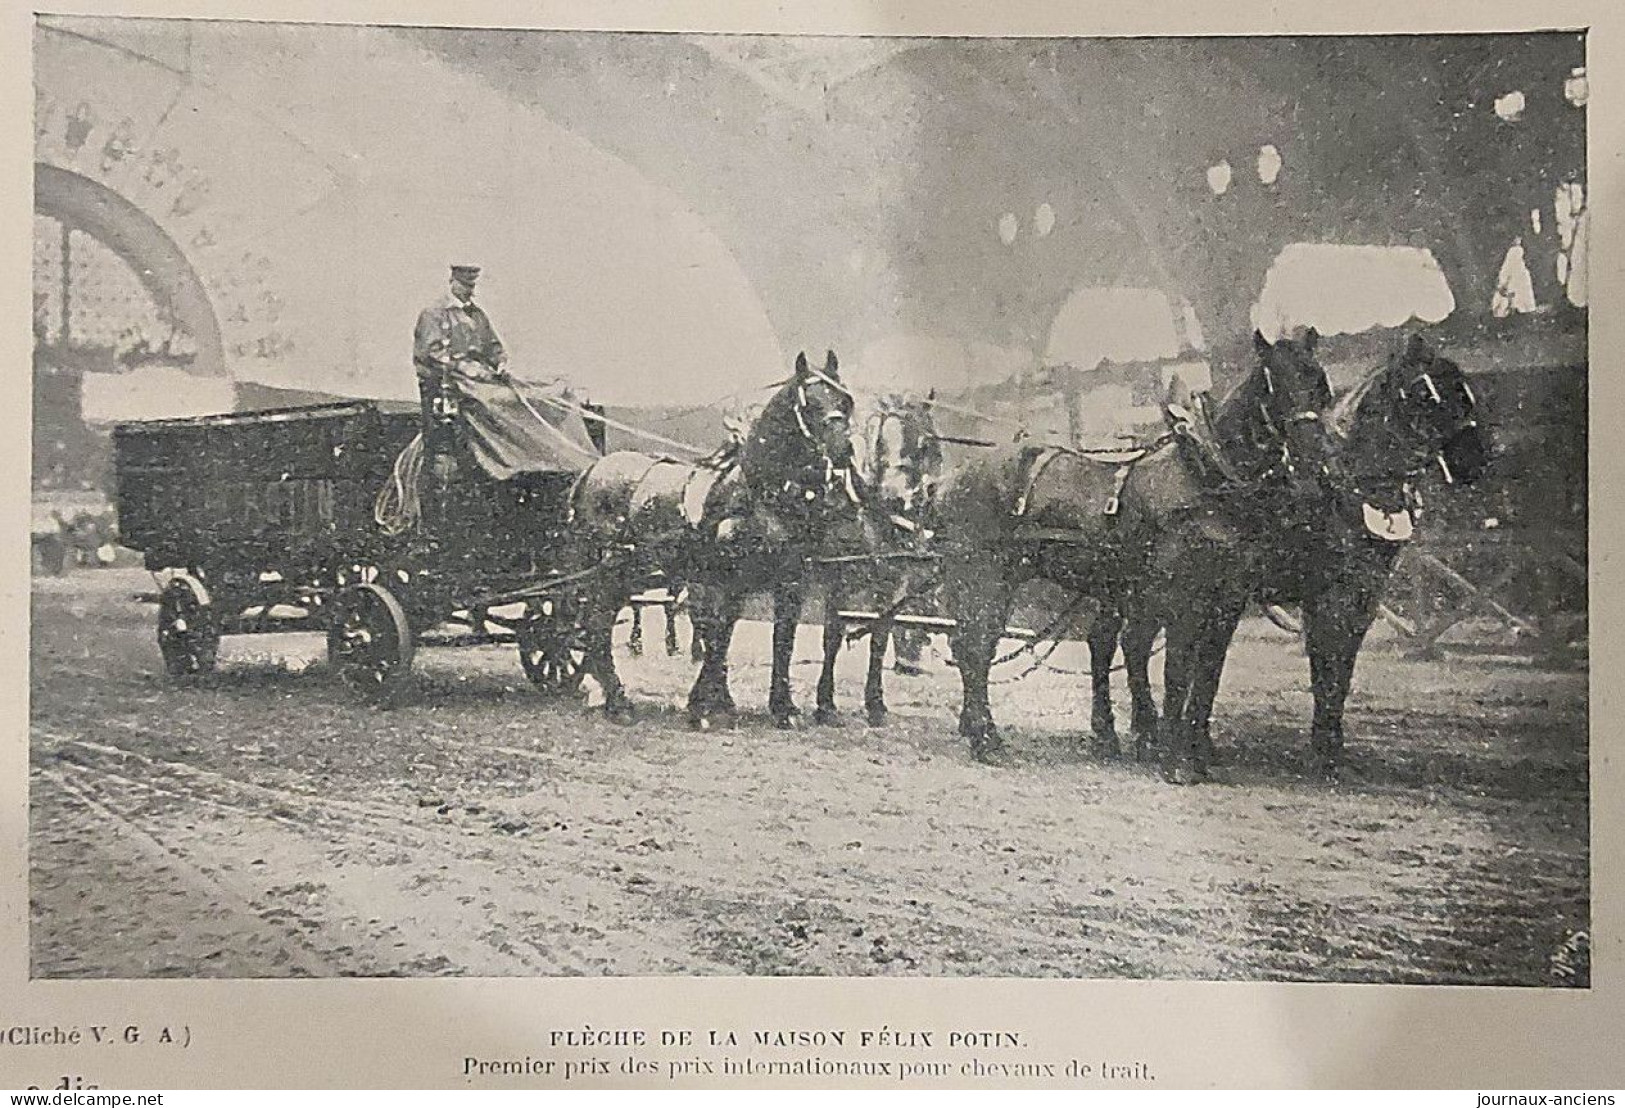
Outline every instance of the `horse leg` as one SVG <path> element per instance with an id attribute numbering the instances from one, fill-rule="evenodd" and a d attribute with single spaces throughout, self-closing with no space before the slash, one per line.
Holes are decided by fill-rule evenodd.
<path id="1" fill-rule="evenodd" d="M 634 716 L 634 707 L 616 671 L 612 649 L 613 631 L 622 605 L 617 601 L 622 592 L 612 596 L 607 592 L 597 592 L 589 599 L 583 620 L 586 637 L 583 666 L 600 684 L 604 695 L 604 711 L 611 720 L 617 722 L 630 722 Z"/>
<path id="2" fill-rule="evenodd" d="M 635 657 L 641 656 L 643 651 L 643 630 L 642 605 L 635 603 L 631 604 L 632 612 L 632 624 L 629 636 L 628 645 L 629 653 Z"/>
<path id="3" fill-rule="evenodd" d="M 1144 616 L 1130 616 L 1122 632 L 1121 640 L 1132 703 L 1131 728 L 1134 736 L 1135 760 L 1142 760 L 1150 754 L 1156 743 L 1157 723 L 1157 708 L 1149 674 L 1149 665 L 1158 625 L 1154 619 Z"/>
<path id="4" fill-rule="evenodd" d="M 882 618 L 871 628 L 865 686 L 865 711 L 868 724 L 872 727 L 884 726 L 889 712 L 884 695 L 884 659 L 889 642 L 896 651 L 896 665 L 900 673 L 920 673 L 917 648 L 913 653 L 911 662 L 905 660 L 910 643 L 907 632 L 896 631 L 895 613 L 907 597 L 910 584 L 906 578 L 897 582 L 889 597 L 879 589 L 875 590 L 877 609 Z"/>
<path id="5" fill-rule="evenodd" d="M 667 657 L 674 657 L 681 653 L 676 632 L 677 602 L 673 593 L 673 599 L 662 604 L 662 608 L 665 619 L 665 634 L 664 638 Z"/>
<path id="6" fill-rule="evenodd" d="M 894 629 L 890 636 L 895 659 L 893 668 L 896 673 L 906 676 L 922 676 L 925 671 L 922 662 L 923 648 L 925 640 L 924 634 L 916 630 L 906 629 Z M 910 587 L 910 583 L 904 582 L 903 589 L 905 593 Z"/>
<path id="7" fill-rule="evenodd" d="M 1330 779 L 1335 778 L 1340 770 L 1344 740 L 1343 716 L 1359 649 L 1374 616 L 1376 601 L 1367 589 L 1321 595 L 1305 602 L 1302 609 L 1311 671 L 1314 711 L 1311 733 L 1311 773 Z"/>
<path id="8" fill-rule="evenodd" d="M 1111 698 L 1111 671 L 1120 633 L 1124 623 L 1120 610 L 1110 606 L 1102 606 L 1090 627 L 1087 640 L 1089 650 L 1092 693 L 1091 717 L 1092 749 L 1098 757 L 1115 758 L 1120 752 Z"/>
<path id="9" fill-rule="evenodd" d="M 803 601 L 803 593 L 799 583 L 786 583 L 779 584 L 774 593 L 774 621 L 772 639 L 772 671 L 769 700 L 769 712 L 777 727 L 790 728 L 798 711 L 794 703 L 789 678 L 793 657 L 795 639 Z"/>
<path id="10" fill-rule="evenodd" d="M 1166 625 L 1166 645 L 1163 710 L 1160 739 L 1162 772 L 1166 781 L 1176 784 L 1192 784 L 1200 780 L 1188 725 L 1190 691 L 1198 652 L 1196 642 L 1200 631 L 1199 618 L 1186 611 L 1170 619 Z"/>
<path id="11" fill-rule="evenodd" d="M 841 721 L 835 700 L 835 668 L 843 643 L 845 626 L 839 615 L 841 592 L 836 582 L 831 582 L 826 593 L 822 637 L 822 661 L 816 696 L 815 722 L 825 725 L 839 725 Z"/>
<path id="12" fill-rule="evenodd" d="M 689 650 L 690 660 L 697 665 L 703 661 L 704 653 L 704 639 L 699 621 L 695 613 L 695 594 L 691 588 L 685 588 L 684 595 L 681 605 L 687 611 L 690 623 Z"/>
<path id="13" fill-rule="evenodd" d="M 952 648 L 962 681 L 963 695 L 959 726 L 960 734 L 970 739 L 973 757 L 984 759 L 1003 744 L 992 715 L 988 691 L 991 665 L 1003 633 L 1013 599 L 1013 589 L 1003 581 L 995 566 L 977 567 L 981 572 L 965 572 L 958 583 L 950 581 L 946 593 L 960 610 L 956 615 L 956 628 L 952 638 Z"/>
<path id="14" fill-rule="evenodd" d="M 1238 590 L 1219 604 L 1210 612 L 1200 643 L 1201 653 L 1197 660 L 1190 695 L 1190 731 L 1197 767 L 1204 778 L 1214 759 L 1214 751 L 1210 731 L 1212 707 L 1219 687 L 1230 644 L 1247 602 L 1246 591 Z"/>
<path id="15" fill-rule="evenodd" d="M 696 634 L 704 645 L 698 674 L 689 694 L 688 707 L 691 724 L 701 729 L 709 729 L 716 716 L 733 717 L 735 710 L 727 685 L 727 656 L 741 604 L 741 596 L 721 588 L 696 588 L 691 592 L 690 611 Z"/>

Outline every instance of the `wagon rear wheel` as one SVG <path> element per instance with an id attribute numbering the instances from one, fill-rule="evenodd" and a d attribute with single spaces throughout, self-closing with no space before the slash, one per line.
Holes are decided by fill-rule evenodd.
<path id="1" fill-rule="evenodd" d="M 348 587 L 335 598 L 328 636 L 328 658 L 347 686 L 367 701 L 383 707 L 393 706 L 405 691 L 415 648 L 409 621 L 401 604 L 387 588 L 371 582 Z"/>
<path id="2" fill-rule="evenodd" d="M 536 687 L 551 696 L 570 696 L 578 694 L 585 674 L 586 634 L 580 623 L 578 606 L 560 599 L 547 598 L 527 606 L 526 615 L 517 632 L 521 663 L 527 676 Z"/>
<path id="3" fill-rule="evenodd" d="M 207 590 L 193 577 L 182 575 L 171 580 L 160 594 L 157 633 L 158 643 L 167 673 L 173 678 L 207 673 L 215 669 L 220 633 Z"/>

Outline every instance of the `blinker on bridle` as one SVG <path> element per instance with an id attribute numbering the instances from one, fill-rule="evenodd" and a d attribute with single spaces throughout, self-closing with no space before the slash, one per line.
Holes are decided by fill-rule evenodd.
<path id="1" fill-rule="evenodd" d="M 824 453 L 823 444 L 812 431 L 806 420 L 806 410 L 808 406 L 808 400 L 805 382 L 797 385 L 797 397 L 793 408 L 798 428 L 805 439 L 819 448 L 820 453 Z M 850 418 L 844 412 L 832 411 L 825 416 L 826 422 L 836 422 Z M 843 395 L 850 397 L 850 393 L 838 385 L 833 385 Z M 829 379 L 820 374 L 813 374 L 828 383 Z"/>
<path id="2" fill-rule="evenodd" d="M 1429 372 L 1423 371 L 1412 383 L 1420 382 L 1426 387 L 1428 397 L 1436 406 L 1443 407 L 1444 403 L 1443 397 Z M 1446 484 L 1453 485 L 1457 482 L 1442 448 L 1433 453 Z M 1467 382 L 1463 379 L 1462 388 L 1470 407 L 1476 407 L 1476 398 Z M 1468 418 L 1457 430 L 1457 434 L 1478 426 L 1476 419 Z"/>
<path id="3" fill-rule="evenodd" d="M 1280 464 L 1284 466 L 1288 473 L 1296 473 L 1288 437 L 1270 411 L 1267 401 L 1259 401 L 1258 408 L 1267 431 L 1280 442 Z M 1286 423 L 1321 422 L 1321 413 L 1313 409 L 1305 409 L 1286 416 Z M 1267 362 L 1261 362 L 1262 375 L 1267 393 L 1272 397 L 1276 392 L 1270 367 Z"/>
<path id="4" fill-rule="evenodd" d="M 813 433 L 806 420 L 806 411 L 808 400 L 805 381 L 798 381 L 793 409 L 798 430 L 805 440 L 815 448 L 823 465 L 823 486 L 826 491 L 835 485 L 837 474 L 842 475 L 846 495 L 855 504 L 860 501 L 853 485 L 850 465 L 837 468 L 823 441 Z M 838 383 L 818 371 L 809 369 L 807 375 L 822 381 L 846 397 L 851 398 L 851 393 Z M 833 422 L 850 418 L 843 412 L 831 412 L 826 415 L 826 421 Z M 813 489 L 809 488 L 803 491 L 807 501 L 817 500 L 817 495 Z M 794 483 L 787 481 L 785 487 L 788 492 Z"/>

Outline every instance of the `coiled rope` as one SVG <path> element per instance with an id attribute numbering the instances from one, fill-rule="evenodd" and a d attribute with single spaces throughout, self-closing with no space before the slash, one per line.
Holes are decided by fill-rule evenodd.
<path id="1" fill-rule="evenodd" d="M 397 536 L 414 527 L 422 515 L 419 484 L 424 458 L 424 443 L 421 432 L 399 454 L 393 466 L 391 477 L 375 499 L 374 519 L 386 535 Z"/>

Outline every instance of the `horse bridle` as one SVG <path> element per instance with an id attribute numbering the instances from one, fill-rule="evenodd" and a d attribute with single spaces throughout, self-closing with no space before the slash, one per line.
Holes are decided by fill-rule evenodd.
<path id="1" fill-rule="evenodd" d="M 1409 404 L 1414 386 L 1419 383 L 1425 386 L 1427 398 L 1438 408 L 1443 408 L 1445 401 L 1431 373 L 1425 369 L 1399 388 L 1401 404 Z M 1456 478 L 1447 461 L 1442 442 L 1439 448 L 1430 452 L 1436 461 L 1447 484 L 1456 484 Z M 1477 420 L 1469 415 L 1468 419 L 1455 428 L 1450 435 L 1445 437 L 1444 443 L 1448 443 L 1457 436 L 1478 426 Z M 1468 405 L 1469 414 L 1476 409 L 1476 398 L 1464 376 L 1461 383 Z"/>
<path id="2" fill-rule="evenodd" d="M 912 510 L 916 497 L 926 495 L 930 480 L 917 460 L 908 457 L 909 435 L 909 426 L 903 411 L 893 408 L 883 408 L 872 416 L 868 424 L 874 428 L 873 437 L 876 449 L 876 456 L 869 477 L 878 483 L 884 468 L 878 456 L 878 448 L 884 442 L 883 433 L 888 421 L 895 420 L 902 430 L 903 446 L 899 453 L 897 469 L 908 476 L 910 487 L 904 506 L 904 512 Z M 913 446 L 916 451 L 923 451 L 925 444 L 935 436 L 933 431 L 916 432 Z M 865 438 L 869 439 L 869 433 L 866 429 Z"/>
<path id="3" fill-rule="evenodd" d="M 806 381 L 797 381 L 793 410 L 797 427 L 804 440 L 813 446 L 823 464 L 823 488 L 826 492 L 836 484 L 839 475 L 849 498 L 856 502 L 856 493 L 853 487 L 850 464 L 840 467 L 835 465 L 824 442 L 816 435 L 808 424 L 806 414 L 808 405 L 807 386 Z M 839 383 L 821 372 L 808 368 L 804 374 L 821 382 L 851 400 L 852 393 Z M 843 420 L 851 421 L 849 413 L 839 413 L 831 412 L 825 416 L 826 421 Z M 813 490 L 809 488 L 807 492 L 812 498 Z"/>
<path id="4" fill-rule="evenodd" d="M 1280 444 L 1280 460 L 1258 475 L 1259 480 L 1267 479 L 1283 468 L 1288 475 L 1296 472 L 1290 445 L 1290 436 L 1271 412 L 1267 400 L 1259 400 L 1258 409 L 1266 431 Z M 1286 416 L 1286 422 L 1289 426 L 1297 423 L 1312 422 L 1324 426 L 1322 413 L 1314 409 L 1305 409 Z M 1277 392 L 1268 362 L 1262 360 L 1260 364 L 1267 395 L 1273 397 Z"/>

